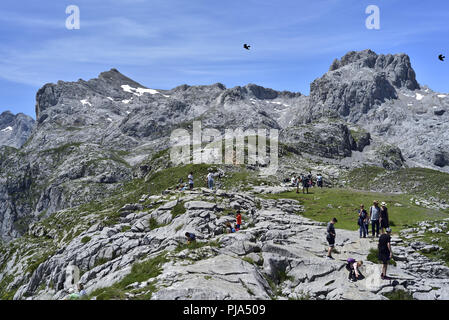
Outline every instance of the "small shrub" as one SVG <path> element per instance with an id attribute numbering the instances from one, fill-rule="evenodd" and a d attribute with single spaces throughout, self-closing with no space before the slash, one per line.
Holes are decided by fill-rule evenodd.
<path id="1" fill-rule="evenodd" d="M 185 213 L 186 211 L 185 207 L 183 202 L 178 202 L 174 208 L 173 207 L 171 214 L 172 212 L 172 217 L 174 218 Z"/>
<path id="2" fill-rule="evenodd" d="M 91 237 L 87 236 L 86 236 L 81 239 L 81 243 L 85 244 L 91 240 Z"/>
<path id="3" fill-rule="evenodd" d="M 367 257 L 367 260 L 377 264 L 378 263 L 380 263 L 379 258 L 379 252 L 377 248 L 371 248 Z M 388 264 L 396 266 L 396 262 L 392 259 L 391 258 L 388 262 Z"/>
<path id="4" fill-rule="evenodd" d="M 412 295 L 408 292 L 403 290 L 394 290 L 394 291 L 387 293 L 384 294 L 384 296 L 388 298 L 390 300 L 413 300 L 413 299 Z"/>

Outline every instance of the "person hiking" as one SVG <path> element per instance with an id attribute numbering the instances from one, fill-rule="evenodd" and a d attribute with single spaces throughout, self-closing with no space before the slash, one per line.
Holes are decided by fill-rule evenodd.
<path id="1" fill-rule="evenodd" d="M 188 176 L 188 179 L 189 189 L 192 190 L 194 186 L 193 173 L 194 172 L 190 172 Z"/>
<path id="2" fill-rule="evenodd" d="M 386 233 L 383 230 L 389 227 L 389 220 L 388 215 L 387 204 L 384 202 L 382 202 L 381 204 L 380 215 L 380 220 L 379 218 L 381 233 L 382 234 Z"/>
<path id="3" fill-rule="evenodd" d="M 310 171 L 307 177 L 308 179 L 309 187 L 312 188 L 313 186 L 313 181 L 312 174 Z"/>
<path id="4" fill-rule="evenodd" d="M 236 216 L 236 223 L 235 227 L 236 231 L 239 231 L 242 223 L 242 218 L 240 210 L 238 210 Z"/>
<path id="5" fill-rule="evenodd" d="M 347 261 L 346 268 L 349 272 L 348 279 L 350 282 L 353 282 L 359 279 L 360 275 L 361 275 L 358 269 L 359 268 L 363 265 L 363 261 L 356 261 L 356 260 L 352 258 L 348 258 Z"/>
<path id="6" fill-rule="evenodd" d="M 367 225 L 368 218 L 368 214 L 366 210 L 364 209 L 364 205 L 362 204 L 361 203 L 360 208 L 358 211 L 358 222 L 359 228 L 360 238 L 366 238 L 366 237 L 368 233 L 368 227 L 367 229 L 368 223 Z"/>
<path id="7" fill-rule="evenodd" d="M 382 269 L 381 278 L 383 280 L 388 280 L 389 278 L 386 274 L 387 270 L 388 262 L 392 258 L 391 239 L 391 230 L 388 226 L 388 228 L 386 228 L 386 234 L 382 234 L 379 239 L 378 248 L 379 253 L 378 256 L 379 260 L 383 263 Z"/>
<path id="8" fill-rule="evenodd" d="M 369 213 L 372 229 L 372 236 L 374 239 L 374 236 L 379 237 L 379 232 L 380 226 L 379 222 L 380 214 L 380 209 L 378 205 L 378 201 L 376 200 L 373 201 L 373 206 L 370 207 L 370 209 Z"/>
<path id="9" fill-rule="evenodd" d="M 323 178 L 320 172 L 317 176 L 317 186 L 321 188 L 323 187 Z"/>
<path id="10" fill-rule="evenodd" d="M 304 195 L 306 189 L 308 195 L 309 191 L 308 193 L 309 185 L 309 181 L 307 176 L 306 175 L 302 175 L 302 179 L 301 177 L 303 189 L 303 193 Z"/>
<path id="11" fill-rule="evenodd" d="M 338 222 L 336 218 L 334 217 L 327 225 L 327 234 L 326 239 L 328 242 L 329 246 L 327 256 L 328 259 L 334 259 L 332 256 L 332 251 L 335 245 L 335 241 L 336 235 L 334 224 Z"/>
<path id="12" fill-rule="evenodd" d="M 226 233 L 234 233 L 236 230 L 231 224 L 229 221 L 228 222 L 227 221 L 225 225 L 226 227 Z"/>
<path id="13" fill-rule="evenodd" d="M 214 174 L 211 172 L 209 172 L 206 179 L 207 179 L 208 188 L 212 190 L 213 190 L 214 181 L 213 176 L 214 178 Z"/>
<path id="14" fill-rule="evenodd" d="M 185 235 L 187 239 L 187 244 L 191 244 L 189 243 L 194 242 L 196 241 L 196 237 L 194 233 L 192 233 L 186 232 Z"/>

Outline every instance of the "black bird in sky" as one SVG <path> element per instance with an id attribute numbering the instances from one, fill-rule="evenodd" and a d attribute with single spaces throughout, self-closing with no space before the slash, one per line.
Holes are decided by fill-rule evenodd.
<path id="1" fill-rule="evenodd" d="M 245 49 L 250 50 L 250 46 L 248 44 L 244 44 L 243 46 Z"/>
<path id="2" fill-rule="evenodd" d="M 445 56 L 441 54 L 438 56 L 439 60 L 444 61 L 445 57 Z"/>

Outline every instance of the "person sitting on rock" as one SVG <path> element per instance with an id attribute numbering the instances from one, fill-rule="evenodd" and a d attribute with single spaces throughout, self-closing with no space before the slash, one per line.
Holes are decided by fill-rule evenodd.
<path id="1" fill-rule="evenodd" d="M 234 227 L 233 227 L 229 221 L 227 222 L 226 223 L 226 233 L 234 233 L 236 231 Z"/>
<path id="2" fill-rule="evenodd" d="M 359 268 L 363 265 L 363 261 L 356 261 L 356 260 L 352 258 L 348 258 L 346 266 L 346 268 L 349 272 L 348 280 L 351 282 L 358 280 L 361 275 L 358 269 Z"/>
<path id="3" fill-rule="evenodd" d="M 187 239 L 187 244 L 191 244 L 189 243 L 194 242 L 196 241 L 196 237 L 194 233 L 192 233 L 186 232 L 185 235 Z"/>
<path id="4" fill-rule="evenodd" d="M 87 295 L 86 291 L 85 290 L 83 285 L 81 284 L 78 285 L 79 294 L 80 298 L 86 297 Z"/>
<path id="5" fill-rule="evenodd" d="M 236 223 L 235 230 L 238 231 L 239 231 L 242 223 L 242 218 L 240 210 L 237 210 L 236 219 Z"/>

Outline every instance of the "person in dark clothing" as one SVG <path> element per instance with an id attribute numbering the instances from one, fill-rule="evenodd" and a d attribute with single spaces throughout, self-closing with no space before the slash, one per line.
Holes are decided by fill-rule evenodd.
<path id="1" fill-rule="evenodd" d="M 187 239 L 187 244 L 191 244 L 189 243 L 194 242 L 196 241 L 196 237 L 194 233 L 192 233 L 186 232 L 185 235 Z"/>
<path id="2" fill-rule="evenodd" d="M 360 273 L 358 269 L 359 268 L 363 265 L 363 261 L 356 261 L 355 259 L 351 258 L 350 257 L 347 261 L 346 268 L 349 272 L 348 279 L 351 282 L 353 282 L 359 279 L 360 275 Z"/>
<path id="3" fill-rule="evenodd" d="M 381 279 L 386 280 L 390 279 L 386 276 L 388 261 L 392 258 L 391 241 L 391 230 L 390 228 L 386 228 L 386 234 L 383 234 L 380 236 L 378 246 L 379 254 L 378 258 L 382 263 L 383 264 L 382 268 Z"/>
<path id="4" fill-rule="evenodd" d="M 389 223 L 388 212 L 387 207 L 385 202 L 382 202 L 381 205 L 379 222 L 380 224 L 381 234 L 385 234 L 384 229 L 385 229 L 389 227 Z"/>
<path id="5" fill-rule="evenodd" d="M 328 242 L 329 246 L 327 256 L 328 259 L 334 259 L 331 254 L 333 249 L 335 245 L 335 241 L 336 235 L 334 224 L 337 223 L 337 219 L 334 217 L 327 225 L 327 234 L 326 239 Z"/>
<path id="6" fill-rule="evenodd" d="M 366 238 L 366 237 L 368 233 L 367 225 L 368 215 L 367 211 L 364 209 L 364 205 L 362 203 L 358 212 L 358 222 L 359 228 L 360 238 Z"/>

